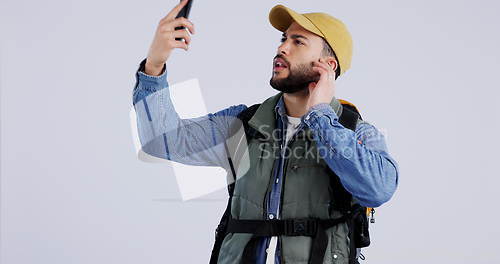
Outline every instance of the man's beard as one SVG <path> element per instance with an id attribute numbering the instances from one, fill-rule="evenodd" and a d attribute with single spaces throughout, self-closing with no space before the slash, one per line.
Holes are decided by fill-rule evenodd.
<path id="1" fill-rule="evenodd" d="M 297 66 L 295 70 L 288 68 L 289 74 L 287 78 L 276 79 L 271 77 L 270 81 L 270 85 L 275 89 L 282 92 L 287 93 L 293 93 L 301 91 L 308 90 L 308 87 L 311 82 L 318 82 L 320 78 L 320 74 L 312 70 L 312 65 L 305 63 Z"/>

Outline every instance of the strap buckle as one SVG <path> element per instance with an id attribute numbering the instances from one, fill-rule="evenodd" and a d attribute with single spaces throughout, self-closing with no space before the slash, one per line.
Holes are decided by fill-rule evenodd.
<path id="1" fill-rule="evenodd" d="M 284 235 L 289 236 L 315 236 L 318 228 L 318 224 L 316 220 L 308 219 L 287 219 L 286 221 L 285 219 L 284 231 Z"/>

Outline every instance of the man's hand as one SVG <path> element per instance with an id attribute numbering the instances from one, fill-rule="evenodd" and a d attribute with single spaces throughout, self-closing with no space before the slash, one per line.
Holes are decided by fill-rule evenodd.
<path id="1" fill-rule="evenodd" d="M 195 33 L 194 28 L 194 24 L 184 17 L 175 18 L 180 11 L 186 4 L 188 0 L 183 0 L 168 13 L 165 17 L 160 20 L 153 40 L 149 50 L 145 66 L 145 73 L 147 74 L 156 76 L 160 74 L 164 64 L 167 60 L 174 48 L 181 48 L 187 51 L 191 41 L 191 37 L 186 30 L 175 30 L 176 27 L 183 26 L 187 28 L 193 34 Z M 176 40 L 174 38 L 183 38 L 185 42 Z"/>
<path id="2" fill-rule="evenodd" d="M 320 79 L 317 83 L 315 82 L 311 82 L 308 87 L 309 91 L 309 95 L 308 100 L 306 106 L 308 112 L 312 106 L 322 103 L 330 103 L 333 98 L 335 94 L 335 72 L 328 63 L 327 63 L 322 59 L 320 59 L 319 62 L 314 62 L 313 70 L 320 73 Z"/>

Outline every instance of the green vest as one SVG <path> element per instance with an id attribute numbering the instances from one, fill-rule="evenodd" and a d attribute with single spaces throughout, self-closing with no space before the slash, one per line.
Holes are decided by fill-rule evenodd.
<path id="1" fill-rule="evenodd" d="M 331 188 L 333 180 L 339 182 L 338 178 L 325 162 L 317 156 L 316 144 L 309 129 L 305 127 L 295 134 L 295 140 L 290 140 L 288 147 L 293 155 L 289 155 L 284 164 L 284 173 L 283 177 L 280 210 L 280 219 L 311 218 L 329 219 L 342 217 L 343 213 L 337 209 L 336 190 Z M 231 207 L 231 214 L 233 219 L 266 219 L 266 195 L 271 191 L 275 160 L 280 154 L 280 142 L 271 136 L 265 139 L 251 138 L 248 142 L 248 152 L 249 164 L 241 163 L 242 155 L 237 155 L 242 152 L 238 147 L 230 148 L 231 153 L 239 157 L 235 168 L 237 177 Z M 341 223 L 326 230 L 328 238 L 328 243 L 323 262 L 325 264 L 330 263 L 348 264 L 350 250 L 349 246 L 350 240 L 348 236 L 349 229 L 346 223 Z M 279 237 L 281 244 L 281 259 L 283 264 L 303 264 L 309 261 L 312 238 L 305 236 L 283 236 Z M 228 233 L 223 240 L 217 263 L 224 264 L 230 264 L 241 263 L 242 254 L 245 247 L 251 238 L 253 234 L 239 233 Z M 282 93 L 269 98 L 262 103 L 247 124 L 264 135 L 271 135 L 276 127 L 276 114 L 274 109 Z M 335 97 L 330 104 L 339 117 L 342 112 L 342 105 Z M 242 144 L 230 144 L 235 147 Z"/>

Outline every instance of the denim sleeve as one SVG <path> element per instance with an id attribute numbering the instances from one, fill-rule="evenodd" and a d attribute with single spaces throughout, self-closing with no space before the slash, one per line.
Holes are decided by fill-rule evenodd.
<path id="1" fill-rule="evenodd" d="M 329 104 L 324 103 L 313 106 L 304 116 L 302 121 L 312 130 L 315 141 L 320 148 L 326 150 L 325 161 L 328 165 L 339 177 L 342 184 L 359 202 L 362 206 L 373 207 L 377 207 L 390 200 L 397 187 L 399 170 L 396 162 L 389 154 L 386 145 L 384 135 L 368 122 L 364 121 L 360 122 L 357 127 L 355 132 L 342 126 L 338 121 L 338 117 Z"/>
<path id="2" fill-rule="evenodd" d="M 169 160 L 189 165 L 202 166 L 216 166 L 228 169 L 227 150 L 224 142 L 230 135 L 230 128 L 237 122 L 242 122 L 235 116 L 248 107 L 244 104 L 234 105 L 220 111 L 195 118 L 181 119 L 176 111 L 170 98 L 169 87 L 167 80 L 167 72 L 165 68 L 160 76 L 150 76 L 139 70 L 135 73 L 137 80 L 133 93 L 133 103 L 136 115 L 137 129 L 142 151 L 155 157 Z"/>

